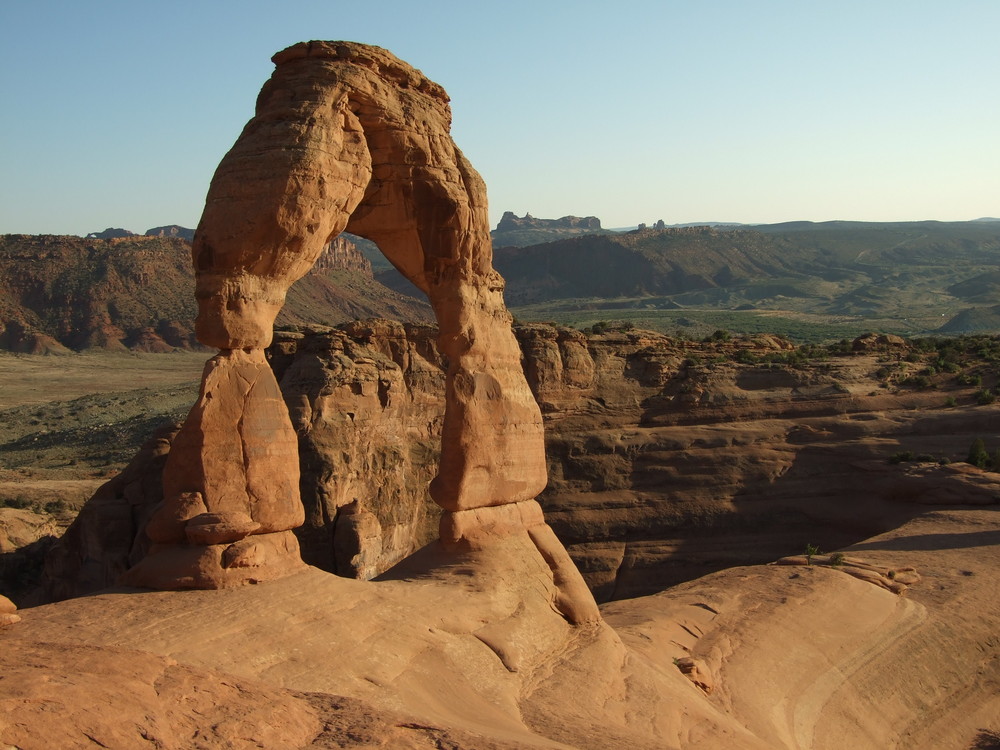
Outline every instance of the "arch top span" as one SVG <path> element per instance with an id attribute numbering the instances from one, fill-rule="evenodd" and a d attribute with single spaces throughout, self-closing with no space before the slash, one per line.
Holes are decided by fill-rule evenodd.
<path id="1" fill-rule="evenodd" d="M 448 360 L 440 469 L 430 488 L 432 498 L 446 510 L 441 539 L 451 545 L 481 543 L 484 528 L 510 529 L 512 518 L 527 530 L 549 566 L 558 564 L 557 581 L 573 581 L 574 620 L 596 618 L 596 607 L 564 550 L 535 511 L 499 512 L 500 505 L 530 509 L 547 482 L 541 416 L 521 369 L 520 352 L 503 299 L 503 281 L 493 268 L 485 183 L 451 139 L 449 98 L 442 87 L 382 48 L 350 42 L 310 41 L 294 45 L 274 55 L 275 70 L 258 95 L 255 114 L 216 170 L 192 247 L 199 312 L 195 327 L 200 341 L 223 351 L 207 371 L 202 397 L 181 432 L 184 461 L 168 461 L 166 484 L 209 514 L 236 511 L 249 535 L 289 530 L 301 512 L 264 512 L 263 507 L 293 506 L 299 502 L 293 481 L 271 482 L 248 458 L 273 452 L 275 434 L 289 441 L 288 413 L 280 414 L 268 383 L 245 390 L 246 369 L 260 363 L 258 353 L 271 342 L 273 323 L 290 285 L 308 271 L 332 237 L 346 230 L 374 241 L 401 273 L 427 294 L 439 324 L 439 345 Z M 238 390 L 222 422 L 251 409 L 260 427 L 270 430 L 268 451 L 256 450 L 246 420 L 237 417 L 244 445 L 231 462 L 211 449 L 210 434 L 231 389 Z M 253 491 L 234 494 L 223 488 L 233 481 L 246 483 L 246 474 L 254 474 Z M 271 393 L 266 409 L 255 402 L 255 392 Z M 265 382 L 267 375 L 253 369 L 254 382 Z"/>

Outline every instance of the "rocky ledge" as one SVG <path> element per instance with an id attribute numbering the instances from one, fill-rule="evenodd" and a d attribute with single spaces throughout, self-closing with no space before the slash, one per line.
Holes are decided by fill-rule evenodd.
<path id="1" fill-rule="evenodd" d="M 547 518 L 601 601 L 644 594 L 733 565 L 765 562 L 804 552 L 809 544 L 826 552 L 885 531 L 932 507 L 995 505 L 1000 497 L 1000 475 L 965 463 L 971 442 L 993 432 L 999 408 L 982 397 L 982 374 L 990 365 L 964 362 L 962 372 L 939 373 L 929 388 L 899 385 L 939 354 L 921 353 L 902 340 L 863 340 L 838 352 L 799 349 L 774 336 L 706 342 L 681 341 L 650 332 L 613 330 L 597 335 L 542 324 L 517 327 L 525 374 L 545 418 L 549 485 L 539 498 Z M 425 491 L 437 465 L 443 410 L 444 367 L 434 328 L 372 319 L 339 326 L 278 332 L 268 354 L 298 436 L 305 524 L 296 531 L 305 562 L 348 577 L 372 578 L 432 540 L 438 533 L 440 511 Z M 176 427 L 159 432 L 123 473 L 101 488 L 48 559 L 47 597 L 56 599 L 109 586 L 149 547 L 144 525 L 162 498 L 160 475 Z"/>

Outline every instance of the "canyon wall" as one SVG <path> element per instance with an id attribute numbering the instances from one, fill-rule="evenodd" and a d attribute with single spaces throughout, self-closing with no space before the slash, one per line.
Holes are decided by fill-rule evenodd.
<path id="1" fill-rule="evenodd" d="M 854 352 L 790 364 L 749 360 L 795 358 L 790 343 L 772 337 L 705 343 L 677 340 L 645 331 L 616 331 L 597 336 L 541 324 L 516 327 L 526 377 L 545 418 L 549 485 L 539 498 L 549 521 L 600 600 L 638 595 L 721 568 L 801 553 L 809 543 L 829 551 L 893 527 L 929 506 L 994 505 L 1000 497 L 1000 475 L 963 463 L 973 439 L 995 435 L 999 406 L 977 403 L 977 387 L 957 385 L 952 376 L 937 388 L 913 390 L 885 384 L 884 372 L 904 365 L 908 347 L 900 340 L 869 341 Z M 376 320 L 276 334 L 268 353 L 298 435 L 305 523 L 297 532 L 305 561 L 344 576 L 371 578 L 435 538 L 440 510 L 426 495 L 438 458 L 443 410 L 444 366 L 432 327 Z M 49 558 L 48 597 L 61 598 L 110 585 L 148 543 L 141 528 L 161 497 L 158 475 L 172 436 L 166 427 L 122 474 L 100 490 Z M 889 461 L 907 454 L 920 460 Z"/>

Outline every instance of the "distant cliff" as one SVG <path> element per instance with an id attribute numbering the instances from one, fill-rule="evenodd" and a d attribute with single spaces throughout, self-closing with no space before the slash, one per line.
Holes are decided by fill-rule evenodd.
<path id="1" fill-rule="evenodd" d="M 28 353 L 54 353 L 92 349 L 160 352 L 196 346 L 193 330 L 196 309 L 189 241 L 172 235 L 171 227 L 163 227 L 161 235 L 130 235 L 105 239 L 47 235 L 0 235 L 0 350 Z M 432 317 L 427 303 L 387 289 L 372 278 L 371 265 L 350 241 L 336 238 L 308 275 L 293 285 L 279 320 L 282 324 L 334 324 L 361 317 L 381 316 L 428 322 Z"/>
<path id="2" fill-rule="evenodd" d="M 602 229 L 600 220 L 595 216 L 585 217 L 567 216 L 557 219 L 539 219 L 527 214 L 523 217 L 517 217 L 512 211 L 507 211 L 503 215 L 496 228 L 497 232 L 511 231 L 517 229 L 533 228 L 538 229 L 573 229 L 598 230 Z"/>
<path id="3" fill-rule="evenodd" d="M 628 300 L 628 304 L 660 309 L 674 306 L 726 310 L 776 310 L 894 320 L 914 320 L 935 329 L 965 307 L 996 304 L 997 264 L 1000 259 L 1000 225 L 994 222 L 822 223 L 796 222 L 748 227 L 670 227 L 565 237 L 528 247 L 504 246 L 495 240 L 494 265 L 506 281 L 506 301 L 512 307 L 568 300 L 575 304 L 593 304 L 595 298 Z M 972 310 L 941 331 L 982 330 L 989 324 Z"/>

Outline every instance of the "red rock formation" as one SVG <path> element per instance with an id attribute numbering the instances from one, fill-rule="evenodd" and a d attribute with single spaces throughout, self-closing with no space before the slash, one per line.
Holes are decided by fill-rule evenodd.
<path id="1" fill-rule="evenodd" d="M 439 324 L 438 347 L 448 361 L 440 468 L 430 487 L 431 497 L 447 511 L 442 523 L 449 545 L 484 545 L 484 528 L 528 535 L 553 572 L 556 606 L 575 622 L 598 619 L 597 608 L 569 558 L 531 503 L 547 484 L 541 415 L 524 378 L 499 275 L 493 270 L 485 185 L 449 137 L 451 115 L 445 90 L 384 50 L 347 42 L 300 43 L 275 55 L 276 71 L 260 92 L 255 115 L 216 171 L 192 248 L 199 312 L 195 327 L 200 341 L 223 351 L 206 370 L 201 398 L 181 431 L 166 468 L 164 507 L 153 528 L 164 532 L 146 559 L 125 577 L 129 583 L 162 587 L 217 587 L 282 575 L 299 559 L 290 530 L 303 520 L 294 468 L 294 432 L 262 354 L 290 284 L 307 273 L 331 238 L 346 230 L 375 242 L 392 263 L 429 297 Z M 224 525 L 242 529 L 257 542 L 252 553 L 232 552 L 240 544 L 189 533 L 202 508 Z M 526 511 L 489 510 L 514 503 Z"/>
<path id="2" fill-rule="evenodd" d="M 354 243 L 342 236 L 338 236 L 331 240 L 325 247 L 322 253 L 312 267 L 309 273 L 314 273 L 324 270 L 342 270 L 358 272 L 370 278 L 372 277 L 372 269 L 371 262 L 362 254 Z"/>
<path id="3" fill-rule="evenodd" d="M 164 470 L 163 503 L 147 524 L 146 534 L 153 543 L 148 555 L 125 575 L 124 582 L 157 588 L 218 588 L 277 577 L 301 566 L 297 542 L 290 530 L 302 524 L 303 513 L 298 494 L 298 446 L 278 386 L 261 350 L 226 350 L 207 363 L 200 397 L 175 439 Z"/>
<path id="4" fill-rule="evenodd" d="M 894 525 L 929 506 L 995 505 L 1000 494 L 1000 475 L 962 463 L 975 436 L 993 436 L 1000 404 L 977 405 L 976 386 L 955 385 L 953 375 L 941 375 L 939 389 L 890 389 L 880 385 L 881 355 L 853 354 L 789 365 L 753 364 L 756 358 L 787 355 L 787 342 L 770 337 L 699 344 L 641 331 L 588 336 L 570 329 L 531 324 L 517 328 L 527 377 L 545 416 L 550 483 L 538 499 L 546 517 L 600 600 L 641 595 L 732 565 L 765 562 L 802 551 L 808 542 L 830 551 Z M 434 539 L 442 512 L 425 493 L 439 457 L 445 368 L 431 327 L 372 320 L 326 329 L 279 334 L 268 353 L 298 436 L 305 524 L 296 530 L 306 562 L 343 576 L 371 579 Z M 145 523 L 162 496 L 158 479 L 170 438 L 166 432 L 147 446 L 126 470 L 98 492 L 47 560 L 46 587 L 49 598 L 59 599 L 104 588 L 146 552 Z M 891 464 L 887 458 L 903 450 L 935 459 Z M 906 364 L 916 373 L 923 363 Z"/>

